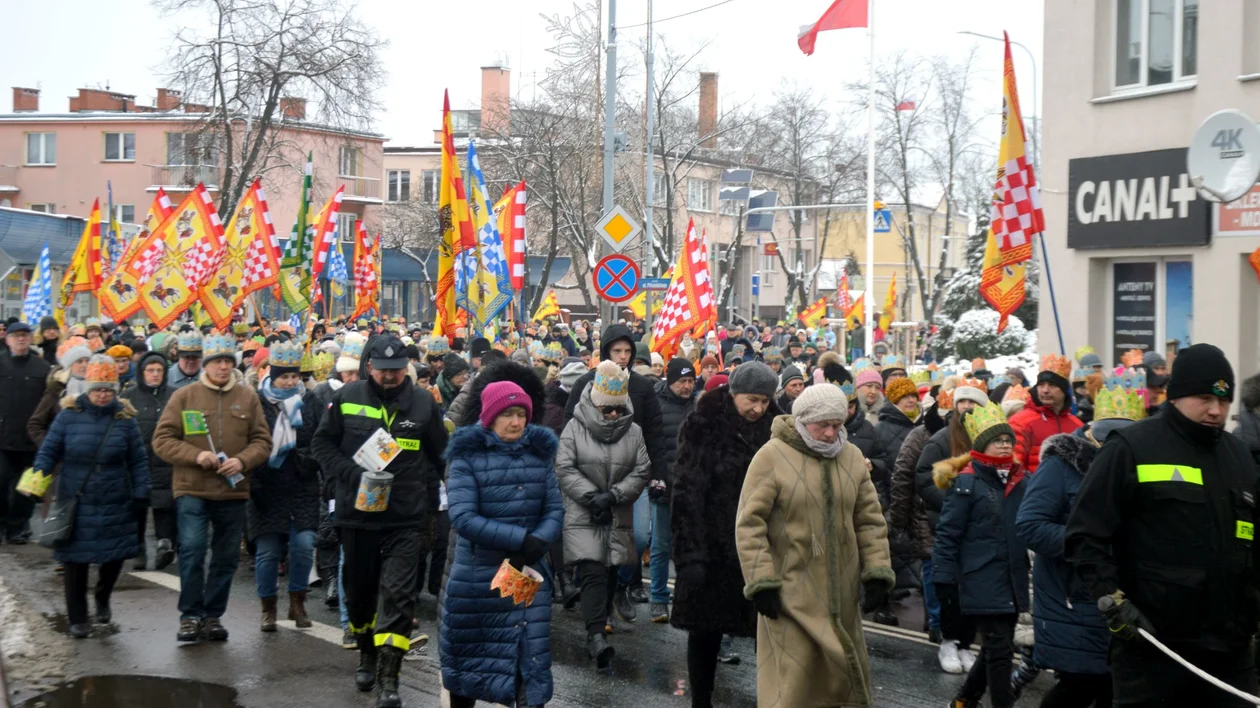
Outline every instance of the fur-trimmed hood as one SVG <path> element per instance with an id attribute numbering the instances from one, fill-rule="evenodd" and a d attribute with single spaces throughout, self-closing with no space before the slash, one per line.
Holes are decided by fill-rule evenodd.
<path id="1" fill-rule="evenodd" d="M 932 466 L 933 480 L 938 489 L 947 490 L 951 488 L 955 479 L 971 461 L 970 453 L 966 453 L 939 461 Z"/>
<path id="2" fill-rule="evenodd" d="M 136 410 L 131 402 L 116 395 L 114 400 L 104 408 L 110 408 L 117 405 L 117 409 L 114 414 L 115 418 L 121 420 L 135 417 Z M 83 404 L 80 400 L 87 401 L 87 394 L 82 394 L 78 397 L 68 395 L 61 398 L 60 403 L 63 410 L 71 410 L 80 411 L 85 410 L 85 405 L 92 406 L 90 402 Z"/>
<path id="3" fill-rule="evenodd" d="M 1046 439 L 1043 443 L 1041 449 L 1041 464 L 1044 465 L 1046 460 L 1052 457 L 1057 457 L 1061 459 L 1080 474 L 1085 474 L 1097 453 L 1098 449 L 1089 439 L 1073 434 L 1056 434 Z"/>
<path id="4" fill-rule="evenodd" d="M 544 426 L 532 424 L 527 426 L 521 438 L 517 442 L 508 443 L 501 440 L 488 429 L 478 424 L 459 427 L 451 435 L 444 456 L 448 461 L 456 457 L 467 456 L 483 453 L 499 452 L 510 454 L 518 448 L 550 462 L 554 457 L 558 447 L 558 440 L 552 431 Z"/>
<path id="5" fill-rule="evenodd" d="M 1244 407 L 1248 410 L 1255 410 L 1260 407 L 1260 373 L 1244 380 L 1240 389 L 1241 400 Z"/>

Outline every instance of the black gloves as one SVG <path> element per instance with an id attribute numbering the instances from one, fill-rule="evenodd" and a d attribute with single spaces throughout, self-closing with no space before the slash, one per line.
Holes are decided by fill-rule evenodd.
<path id="1" fill-rule="evenodd" d="M 518 570 L 522 570 L 525 566 L 537 563 L 547 553 L 547 544 L 535 536 L 527 535 L 524 540 L 520 551 L 508 555 L 508 563 Z"/>
<path id="2" fill-rule="evenodd" d="M 649 482 L 648 491 L 649 501 L 655 503 L 668 503 L 670 499 L 670 494 L 668 486 L 664 480 L 660 479 L 654 479 Z"/>
<path id="3" fill-rule="evenodd" d="M 863 600 L 861 610 L 863 614 L 874 612 L 882 606 L 887 598 L 889 590 L 887 585 L 884 581 L 878 580 L 868 580 L 863 583 Z"/>
<path id="4" fill-rule="evenodd" d="M 779 588 L 769 588 L 756 592 L 752 599 L 754 605 L 757 612 L 768 619 L 774 620 L 778 619 L 782 608 L 782 602 Z"/>
<path id="5" fill-rule="evenodd" d="M 612 507 L 616 504 L 616 497 L 610 492 L 592 492 L 584 495 L 584 502 L 590 513 L 594 524 L 602 526 L 612 525 L 613 519 Z"/>
<path id="6" fill-rule="evenodd" d="M 685 565 L 677 569 L 676 580 L 680 583 L 684 583 L 691 586 L 700 586 L 704 585 L 707 573 L 704 563 L 693 562 Z"/>
<path id="7" fill-rule="evenodd" d="M 138 515 L 146 513 L 149 506 L 149 500 L 146 498 L 133 498 L 131 503 L 133 512 Z"/>
<path id="8" fill-rule="evenodd" d="M 1149 634 L 1155 635 L 1155 627 L 1131 601 L 1122 600 L 1103 612 L 1104 617 L 1111 632 L 1117 635 L 1122 639 L 1129 640 L 1139 637 L 1138 629 L 1145 629 Z"/>
<path id="9" fill-rule="evenodd" d="M 592 509 L 610 510 L 616 503 L 616 498 L 614 494 L 610 492 L 601 492 L 593 494 L 590 505 Z"/>

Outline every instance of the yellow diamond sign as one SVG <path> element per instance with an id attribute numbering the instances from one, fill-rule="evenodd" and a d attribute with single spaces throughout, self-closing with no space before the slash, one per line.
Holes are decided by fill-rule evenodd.
<path id="1" fill-rule="evenodd" d="M 619 252 L 632 240 L 642 232 L 641 226 L 618 204 L 600 220 L 596 226 L 597 231 L 603 236 L 604 240 L 614 252 Z"/>

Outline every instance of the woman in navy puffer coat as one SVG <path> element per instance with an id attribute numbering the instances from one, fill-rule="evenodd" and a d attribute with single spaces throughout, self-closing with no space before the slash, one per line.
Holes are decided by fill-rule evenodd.
<path id="1" fill-rule="evenodd" d="M 65 565 L 64 577 L 70 633 L 79 639 L 89 634 L 86 595 L 89 563 L 101 565 L 96 593 L 97 621 L 104 624 L 112 620 L 108 600 L 125 560 L 138 556 L 137 511 L 147 507 L 150 485 L 148 463 L 143 440 L 131 405 L 116 398 L 117 374 L 112 360 L 101 356 L 113 372 L 112 381 L 92 381 L 93 365 L 100 371 L 104 362 L 89 364 L 88 393 L 62 399 L 62 410 L 55 418 L 34 461 L 34 470 L 52 470 L 59 462 L 62 468 L 56 479 L 56 498 L 69 499 L 81 491 L 71 540 L 54 551 L 57 560 Z"/>
<path id="2" fill-rule="evenodd" d="M 505 558 L 515 567 L 536 566 L 562 534 L 564 511 L 553 463 L 558 443 L 554 434 L 544 426 L 529 424 L 534 402 L 513 382 L 501 381 L 486 386 L 481 395 L 481 424 L 457 428 L 447 448 L 449 518 L 457 539 L 442 608 L 440 647 L 443 684 L 451 693 L 451 708 L 471 707 L 477 700 L 517 706 L 538 706 L 550 701 L 553 689 L 550 649 L 551 586 L 545 582 L 529 605 L 516 605 L 511 597 L 503 598 L 490 584 Z"/>

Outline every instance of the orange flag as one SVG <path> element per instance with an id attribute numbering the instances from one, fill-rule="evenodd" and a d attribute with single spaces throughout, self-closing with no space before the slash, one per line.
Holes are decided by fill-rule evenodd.
<path id="1" fill-rule="evenodd" d="M 476 248 L 477 242 L 469 213 L 468 202 L 455 150 L 448 94 L 444 94 L 440 181 L 439 186 L 439 215 L 442 237 L 439 253 L 438 281 L 436 292 L 437 318 L 433 333 L 453 337 L 457 328 L 467 321 L 467 312 L 461 317 L 455 303 L 455 266 L 458 255 L 466 249 Z"/>
<path id="2" fill-rule="evenodd" d="M 217 270 L 224 256 L 224 239 L 223 228 L 210 196 L 203 185 L 199 184 L 161 225 L 139 243 L 134 257 L 125 268 L 137 278 L 140 285 L 140 298 L 146 314 L 160 328 L 165 328 L 196 301 L 198 288 Z"/>
<path id="3" fill-rule="evenodd" d="M 56 316 L 59 321 L 64 320 L 64 309 L 72 303 L 76 294 L 82 292 L 94 293 L 99 290 L 102 282 L 101 241 L 101 214 L 98 198 L 94 204 L 78 244 L 63 278 L 60 297 L 56 302 Z"/>
<path id="4" fill-rule="evenodd" d="M 198 288 L 198 299 L 216 327 L 223 329 L 231 325 L 232 313 L 241 306 L 250 293 L 279 281 L 279 247 L 260 180 L 256 179 L 237 206 L 235 213 L 224 231 L 226 252 L 219 268 Z"/>
<path id="5" fill-rule="evenodd" d="M 373 309 L 379 310 L 379 282 L 376 266 L 376 254 L 379 247 L 379 236 L 373 240 L 367 233 L 360 219 L 357 224 L 353 258 L 354 312 L 349 319 L 356 319 Z"/>
<path id="6" fill-rule="evenodd" d="M 168 194 L 160 186 L 147 215 L 144 230 L 131 239 L 114 273 L 103 283 L 98 295 L 102 310 L 115 322 L 120 322 L 142 309 L 137 278 L 129 272 L 125 267 L 134 257 L 139 246 L 174 210 Z"/>

